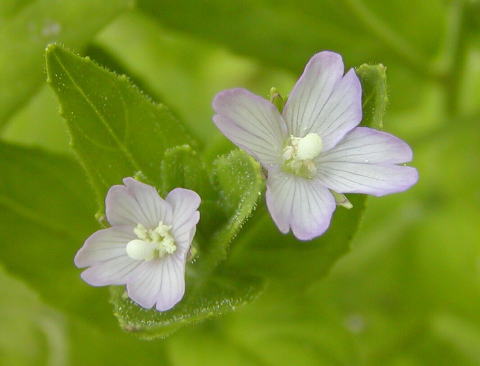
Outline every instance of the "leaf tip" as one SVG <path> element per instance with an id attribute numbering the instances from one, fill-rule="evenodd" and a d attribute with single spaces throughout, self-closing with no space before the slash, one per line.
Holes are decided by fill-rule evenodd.
<path id="1" fill-rule="evenodd" d="M 60 46 L 56 43 L 50 43 L 46 46 L 45 51 L 47 54 L 54 51 L 55 49 L 59 47 Z"/>
<path id="2" fill-rule="evenodd" d="M 47 67 L 48 67 L 49 60 L 50 62 L 52 56 L 57 55 L 61 53 L 67 53 L 67 49 L 61 44 L 56 42 L 55 43 L 51 43 L 46 46 L 45 50 L 45 54 L 47 63 Z"/>

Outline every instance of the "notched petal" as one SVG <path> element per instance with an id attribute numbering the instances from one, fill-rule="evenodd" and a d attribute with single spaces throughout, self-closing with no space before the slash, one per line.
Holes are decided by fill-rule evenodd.
<path id="1" fill-rule="evenodd" d="M 107 193 L 106 202 L 106 214 L 108 222 L 113 226 L 120 225 L 136 225 L 140 223 L 148 227 L 155 227 L 160 221 L 171 222 L 171 207 L 158 194 L 155 188 L 149 185 L 140 182 L 129 177 L 124 179 L 124 185 L 116 185 L 111 187 Z"/>
<path id="2" fill-rule="evenodd" d="M 196 226 L 200 219 L 200 213 L 197 211 L 201 202 L 201 198 L 196 192 L 186 189 L 180 188 L 176 188 L 169 193 L 166 198 L 166 201 L 170 203 L 173 209 L 173 227 L 172 229 L 176 240 L 180 250 L 185 250 L 185 255 L 193 238 L 191 235 L 192 229 L 195 230 Z"/>
<path id="3" fill-rule="evenodd" d="M 213 120 L 222 133 L 235 144 L 249 153 L 262 163 L 266 167 L 274 166 L 278 164 L 283 144 L 287 136 L 286 125 L 280 113 L 274 105 L 265 99 L 254 94 L 244 89 L 237 88 L 223 91 L 217 94 L 213 101 L 213 107 L 216 113 Z"/>
<path id="4" fill-rule="evenodd" d="M 362 94 L 361 83 L 352 68 L 344 75 L 344 65 L 340 55 L 329 51 L 323 51 L 313 56 L 308 63 L 302 75 L 297 82 L 288 99 L 283 112 L 288 127 L 289 133 L 297 137 L 302 137 L 310 133 L 318 133 L 322 138 L 325 150 L 332 148 L 346 133 L 359 124 L 362 118 L 362 106 L 361 102 Z"/>
<path id="5" fill-rule="evenodd" d="M 336 207 L 335 199 L 326 187 L 324 187 L 317 179 L 305 179 L 281 172 L 269 172 L 266 197 L 268 209 L 277 226 L 282 233 L 286 233 L 291 229 L 294 235 L 301 240 L 310 240 L 321 235 L 326 231 L 330 224 L 331 217 Z"/>

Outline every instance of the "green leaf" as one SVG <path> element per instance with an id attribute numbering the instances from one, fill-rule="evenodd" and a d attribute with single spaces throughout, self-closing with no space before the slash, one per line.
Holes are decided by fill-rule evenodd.
<path id="1" fill-rule="evenodd" d="M 241 150 L 233 150 L 229 154 L 218 157 L 213 163 L 213 169 L 212 174 L 215 187 L 220 195 L 219 206 L 224 212 L 228 220 L 225 225 L 218 230 L 208 242 L 208 247 L 204 249 L 206 258 L 203 263 L 208 267 L 213 267 L 225 258 L 227 254 L 228 245 L 236 236 L 246 221 L 252 214 L 256 207 L 258 201 L 265 186 L 265 180 L 260 165 L 252 158 L 247 154 Z"/>
<path id="2" fill-rule="evenodd" d="M 320 50 L 330 49 L 342 53 L 350 63 L 359 64 L 365 60 L 365 56 L 398 64 L 400 60 L 413 68 L 427 68 L 422 62 L 425 55 L 433 55 L 441 46 L 439 34 L 443 28 L 445 4 L 439 1 L 429 1 L 418 5 L 413 12 L 405 7 L 403 2 L 387 2 L 379 0 L 360 1 L 356 0 L 327 1 L 306 0 L 298 2 L 263 0 L 245 0 L 241 2 L 231 2 L 220 0 L 213 0 L 206 2 L 196 2 L 188 0 L 165 1 L 161 3 L 154 0 L 138 0 L 139 8 L 158 19 L 164 25 L 222 45 L 237 53 L 256 58 L 268 65 L 285 67 L 298 71 L 312 55 Z M 420 34 L 414 28 L 429 28 Z"/>
<path id="3" fill-rule="evenodd" d="M 205 163 L 200 155 L 189 145 L 181 145 L 166 150 L 161 166 L 161 175 L 163 178 L 161 192 L 166 193 L 177 187 L 187 188 L 195 191 L 201 195 L 202 202 L 206 199 L 212 199 L 214 196 L 213 188 L 210 183 Z"/>
<path id="4" fill-rule="evenodd" d="M 337 260 L 349 250 L 349 245 L 358 227 L 364 211 L 366 202 L 366 195 L 350 195 L 349 199 L 353 205 L 353 209 L 347 210 L 339 206 L 334 214 L 330 228 L 325 234 L 309 242 L 300 242 L 294 238 L 292 234 L 284 235 L 278 231 L 264 206 L 258 211 L 252 225 L 236 244 L 235 251 L 232 255 L 231 264 L 240 267 L 250 267 L 253 274 L 266 276 L 297 285 L 301 283 L 305 285 L 323 277 Z M 385 70 L 383 66 L 365 66 L 359 68 L 359 76 L 363 87 L 364 105 L 368 110 L 364 111 L 366 126 L 380 128 L 385 110 L 386 96 L 386 85 Z"/>
<path id="5" fill-rule="evenodd" d="M 255 216 L 254 225 L 236 244 L 235 250 L 232 254 L 231 264 L 240 268 L 249 268 L 253 274 L 281 280 L 282 282 L 296 285 L 300 283 L 306 285 L 323 277 L 337 260 L 349 250 L 349 244 L 357 229 L 365 207 L 366 197 L 354 195 L 349 198 L 354 207 L 349 210 L 338 208 L 335 213 L 330 227 L 326 233 L 320 237 L 308 242 L 299 242 L 292 234 L 284 235 L 279 232 L 264 206 Z"/>
<path id="6" fill-rule="evenodd" d="M 2 296 L 0 300 L 0 314 L 9 314 L 2 317 L 2 333 L 7 336 L 0 341 L 0 347 L 2 355 L 2 364 L 11 365 L 31 365 L 35 364 L 42 365 L 45 359 L 45 355 L 49 350 L 37 335 L 44 324 L 48 322 L 46 312 L 39 300 L 37 294 L 30 289 L 20 280 L 8 275 L 2 266 L 0 266 L 0 285 L 2 289 L 9 296 Z M 22 348 L 14 347 L 18 342 L 22 342 Z M 26 348 L 30 352 L 25 352 Z"/>
<path id="7" fill-rule="evenodd" d="M 112 330 L 104 328 L 98 313 L 95 318 L 95 325 L 78 318 L 69 316 L 43 303 L 34 291 L 17 278 L 8 275 L 0 265 L 0 285 L 3 291 L 9 295 L 0 297 L 0 314 L 2 314 L 2 333 L 7 336 L 0 339 L 0 347 L 2 355 L 2 365 L 38 365 L 101 366 L 118 364 L 123 366 L 150 365 L 153 360 L 163 366 L 171 365 L 168 357 L 165 343 L 146 342 L 133 338 L 116 327 Z"/>
<path id="8" fill-rule="evenodd" d="M 197 190 L 205 200 L 201 219 L 221 227 L 219 232 L 200 243 L 199 261 L 191 267 L 196 274 L 186 298 L 168 315 L 160 315 L 156 310 L 146 311 L 124 298 L 130 305 L 114 300 L 117 315 L 123 328 L 133 328 L 146 337 L 154 337 L 168 334 L 182 325 L 233 309 L 239 304 L 250 301 L 252 294 L 258 291 L 256 284 L 242 283 L 242 289 L 236 289 L 233 280 L 221 279 L 209 275 L 218 262 L 225 257 L 228 244 L 236 234 L 244 221 L 251 213 L 263 187 L 263 180 L 259 165 L 245 153 L 237 151 L 225 157 L 220 157 L 215 163 L 214 183 L 221 193 L 220 202 L 216 202 L 216 195 L 212 188 L 202 160 L 188 143 L 193 142 L 181 125 L 163 106 L 156 105 L 146 98 L 123 77 L 119 77 L 99 67 L 88 59 L 79 57 L 57 46 L 50 46 L 47 52 L 47 68 L 50 82 L 59 99 L 72 136 L 73 145 L 90 177 L 100 202 L 110 186 L 119 182 L 123 177 L 136 175 L 159 188 L 165 193 L 178 186 Z M 213 209 L 212 204 L 220 204 L 225 210 Z"/>
<path id="9" fill-rule="evenodd" d="M 72 0 L 53 1 L 49 0 L 33 0 L 28 2 L 20 0 L 0 1 L 0 127 L 4 124 L 10 116 L 30 98 L 42 83 L 44 79 L 43 53 L 46 46 L 53 42 L 64 42 L 75 48 L 84 46 L 97 32 L 121 12 L 131 7 L 132 0 L 107 0 L 103 1 L 89 0 L 78 1 Z"/>
<path id="10" fill-rule="evenodd" d="M 416 2 L 414 12 L 403 1 L 361 0 L 305 0 L 299 1 L 248 0 L 238 1 L 210 0 L 205 2 L 186 0 L 164 1 L 160 3 L 155 0 L 138 0 L 138 7 L 148 15 L 153 17 L 163 26 L 230 50 L 233 54 L 245 56 L 272 71 L 279 67 L 299 75 L 310 57 L 321 50 L 332 50 L 342 55 L 346 66 L 360 65 L 365 62 L 382 62 L 392 68 L 389 78 L 391 98 L 395 100 L 392 110 L 402 111 L 419 107 L 418 93 L 411 90 L 413 84 L 417 91 L 429 86 L 426 82 L 443 77 L 435 61 L 450 36 L 445 30 L 446 15 L 451 2 L 436 0 Z M 228 86 L 238 86 L 238 81 Z M 263 91 L 272 85 L 265 85 Z"/>
<path id="11" fill-rule="evenodd" d="M 386 78 L 386 68 L 383 64 L 375 65 L 370 65 L 364 64 L 356 68 L 356 72 L 361 81 L 362 87 L 362 104 L 363 114 L 362 125 L 374 128 L 381 129 L 383 128 L 383 117 L 385 113 L 388 101 Z"/>
<path id="12" fill-rule="evenodd" d="M 176 120 L 165 106 L 155 104 L 130 83 L 126 76 L 118 76 L 98 66 L 87 58 L 79 57 L 59 46 L 53 45 L 46 50 L 48 81 L 57 95 L 61 105 L 62 113 L 67 122 L 72 138 L 72 145 L 86 170 L 96 192 L 98 201 L 101 208 L 107 191 L 112 185 L 120 183 L 122 178 L 129 176 L 141 176 L 150 184 L 160 187 L 162 183 L 160 168 L 165 149 L 186 143 L 194 143 L 180 122 Z"/>
<path id="13" fill-rule="evenodd" d="M 196 288 L 192 291 L 188 291 L 183 300 L 171 310 L 166 312 L 159 312 L 155 310 L 146 310 L 138 306 L 127 297 L 123 287 L 111 287 L 111 301 L 114 306 L 114 313 L 123 329 L 145 339 L 151 339 L 159 337 L 166 337 L 185 325 L 193 324 L 214 316 L 218 316 L 235 310 L 240 306 L 253 301 L 263 288 L 263 282 L 257 278 L 240 276 L 236 273 L 232 274 L 216 273 L 204 285 Z"/>
<path id="14" fill-rule="evenodd" d="M 39 293 L 46 302 L 71 313 L 79 314 L 85 318 L 98 319 L 102 323 L 113 324 L 108 316 L 109 312 L 105 290 L 92 288 L 80 280 L 78 269 L 73 264 L 74 255 L 88 236 L 98 227 L 92 215 L 95 209 L 93 195 L 86 182 L 80 166 L 72 160 L 36 149 L 28 149 L 0 143 L 0 169 L 2 173 L 0 180 L 0 233 L 3 241 L 0 250 L 1 260 L 7 269 L 20 277 Z"/>
<path id="15" fill-rule="evenodd" d="M 93 61 L 107 69 L 118 74 L 124 74 L 129 76 L 130 81 L 151 98 L 154 102 L 159 103 L 163 101 L 151 87 L 133 70 L 126 65 L 124 60 L 118 57 L 108 50 L 107 48 L 100 45 L 94 41 L 87 46 L 84 52 L 86 56 L 90 57 Z M 111 24 L 108 28 L 112 28 Z M 103 31 L 99 36 L 104 33 Z"/>
<path id="16" fill-rule="evenodd" d="M 125 366 L 152 365 L 156 364 L 164 366 L 172 366 L 173 364 L 170 359 L 165 343 L 151 342 L 146 342 L 141 339 L 136 339 L 116 326 L 115 331 L 106 330 L 76 319 L 69 319 L 68 325 L 69 361 L 66 365 L 79 366 L 83 366 L 87 365 L 92 366 L 119 365 Z"/>
<path id="17" fill-rule="evenodd" d="M 0 142 L 0 168 L 2 172 L 0 179 L 0 236 L 2 240 L 0 248 L 0 284 L 5 294 L 0 302 L 3 331 L 10 339 L 16 350 L 25 353 L 25 344 L 32 348 L 33 354 L 26 358 L 32 362 L 24 364 L 44 364 L 45 359 L 61 361 L 64 356 L 68 365 L 102 365 L 117 364 L 128 365 L 147 364 L 152 358 L 164 365 L 170 365 L 165 352 L 165 345 L 142 342 L 120 331 L 108 301 L 108 289 L 89 286 L 81 280 L 79 269 L 74 266 L 73 257 L 87 236 L 93 232 L 97 226 L 92 214 L 95 209 L 93 193 L 85 180 L 81 166 L 73 160 L 37 149 L 23 148 Z M 5 352 L 3 339 L 0 343 L 2 363 L 16 364 L 13 360 L 9 363 L 9 352 Z M 28 289 L 18 280 L 12 281 L 4 273 L 3 267 L 27 284 Z M 44 302 L 60 312 L 56 311 L 40 302 L 36 293 L 40 295 Z M 35 343 L 28 341 L 40 335 Z M 48 355 L 48 351 L 60 353 Z"/>
<path id="18" fill-rule="evenodd" d="M 219 89 L 227 87 L 229 82 L 240 79 L 245 72 L 245 64 L 249 65 L 249 61 L 241 60 L 232 63 L 232 57 L 223 53 L 218 54 L 218 48 L 178 34 L 167 30 L 149 16 L 138 11 L 132 11 L 120 17 L 96 37 L 95 43 L 115 57 L 129 70 L 128 75 L 144 81 L 139 86 L 148 88 L 143 91 L 151 91 L 175 113 L 204 143 L 209 145 L 220 137 L 220 133 L 211 121 L 211 100 Z"/>
<path id="19" fill-rule="evenodd" d="M 160 191 L 165 194 L 177 187 L 181 187 L 193 190 L 199 194 L 201 198 L 200 213 L 201 219 L 198 225 L 195 240 L 197 243 L 204 242 L 203 247 L 210 245 L 209 236 L 221 223 L 225 221 L 225 217 L 222 211 L 218 209 L 218 194 L 214 189 L 211 183 L 207 169 L 207 164 L 203 159 L 202 155 L 198 154 L 193 148 L 188 145 L 180 145 L 166 150 L 164 158 L 161 164 L 161 175 L 163 179 Z"/>
<path id="20" fill-rule="evenodd" d="M 344 325 L 344 318 L 339 314 L 341 310 L 338 306 L 330 309 L 321 301 L 317 300 L 318 292 L 300 293 L 291 289 L 281 289 L 269 286 L 259 299 L 255 300 L 254 305 L 241 308 L 235 313 L 229 314 L 222 319 L 214 319 L 210 322 L 186 329 L 168 341 L 171 357 L 177 361 L 179 365 L 200 366 L 207 364 L 211 366 L 232 365 L 266 366 L 289 365 L 301 366 L 342 365 L 361 365 L 357 350 L 358 342 Z M 195 342 L 196 347 L 188 347 Z"/>

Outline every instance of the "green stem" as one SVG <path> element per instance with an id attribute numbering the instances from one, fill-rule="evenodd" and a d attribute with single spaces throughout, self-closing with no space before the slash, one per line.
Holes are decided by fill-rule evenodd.
<path id="1" fill-rule="evenodd" d="M 369 32 L 381 41 L 388 47 L 413 71 L 427 77 L 435 79 L 440 78 L 440 74 L 431 68 L 423 55 L 404 39 L 396 33 L 385 23 L 367 8 L 361 0 L 342 0 L 349 8 L 351 12 L 363 25 Z"/>
<path id="2" fill-rule="evenodd" d="M 464 65 L 467 52 L 467 47 L 465 19 L 465 9 L 466 7 L 465 0 L 459 0 L 452 2 L 451 7 L 448 32 L 446 43 L 446 52 L 449 56 L 446 63 L 446 76 L 444 84 L 446 96 L 446 111 L 449 118 L 458 114 L 461 95 L 460 94 L 461 84 L 463 80 L 464 72 Z"/>
<path id="3" fill-rule="evenodd" d="M 265 192 L 259 197 L 258 203 L 255 209 L 252 213 L 248 220 L 243 227 L 242 231 L 239 235 L 230 245 L 230 251 L 228 261 L 233 260 L 234 263 L 237 258 L 237 256 L 242 254 L 246 250 L 248 250 L 248 243 L 255 243 L 257 239 L 257 231 L 259 226 L 263 224 L 263 219 L 269 216 L 268 210 L 266 205 Z"/>

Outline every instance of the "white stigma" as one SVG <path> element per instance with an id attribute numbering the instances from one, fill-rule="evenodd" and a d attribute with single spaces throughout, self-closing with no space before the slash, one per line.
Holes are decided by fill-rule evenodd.
<path id="1" fill-rule="evenodd" d="M 131 240 L 127 245 L 126 248 L 127 255 L 133 259 L 138 260 L 143 260 L 148 261 L 157 258 L 161 258 L 176 251 L 176 246 L 171 231 L 171 226 L 166 225 L 160 221 L 159 225 L 154 229 L 148 229 L 140 223 L 133 230 L 138 239 Z"/>
<path id="2" fill-rule="evenodd" d="M 155 246 L 150 243 L 143 241 L 139 239 L 136 239 L 131 241 L 127 244 L 126 251 L 129 257 L 136 260 L 150 260 L 154 258 Z"/>
<path id="3" fill-rule="evenodd" d="M 309 133 L 304 137 L 299 139 L 297 143 L 297 159 L 302 160 L 311 160 L 315 158 L 319 155 L 321 151 L 323 146 L 321 137 L 315 133 Z"/>
<path id="4" fill-rule="evenodd" d="M 303 138 L 291 136 L 286 147 L 284 148 L 282 156 L 284 161 L 283 168 L 287 171 L 293 174 L 307 178 L 312 178 L 316 172 L 316 167 L 314 161 L 314 159 L 320 155 L 323 145 L 321 137 L 315 133 L 309 133 Z"/>

